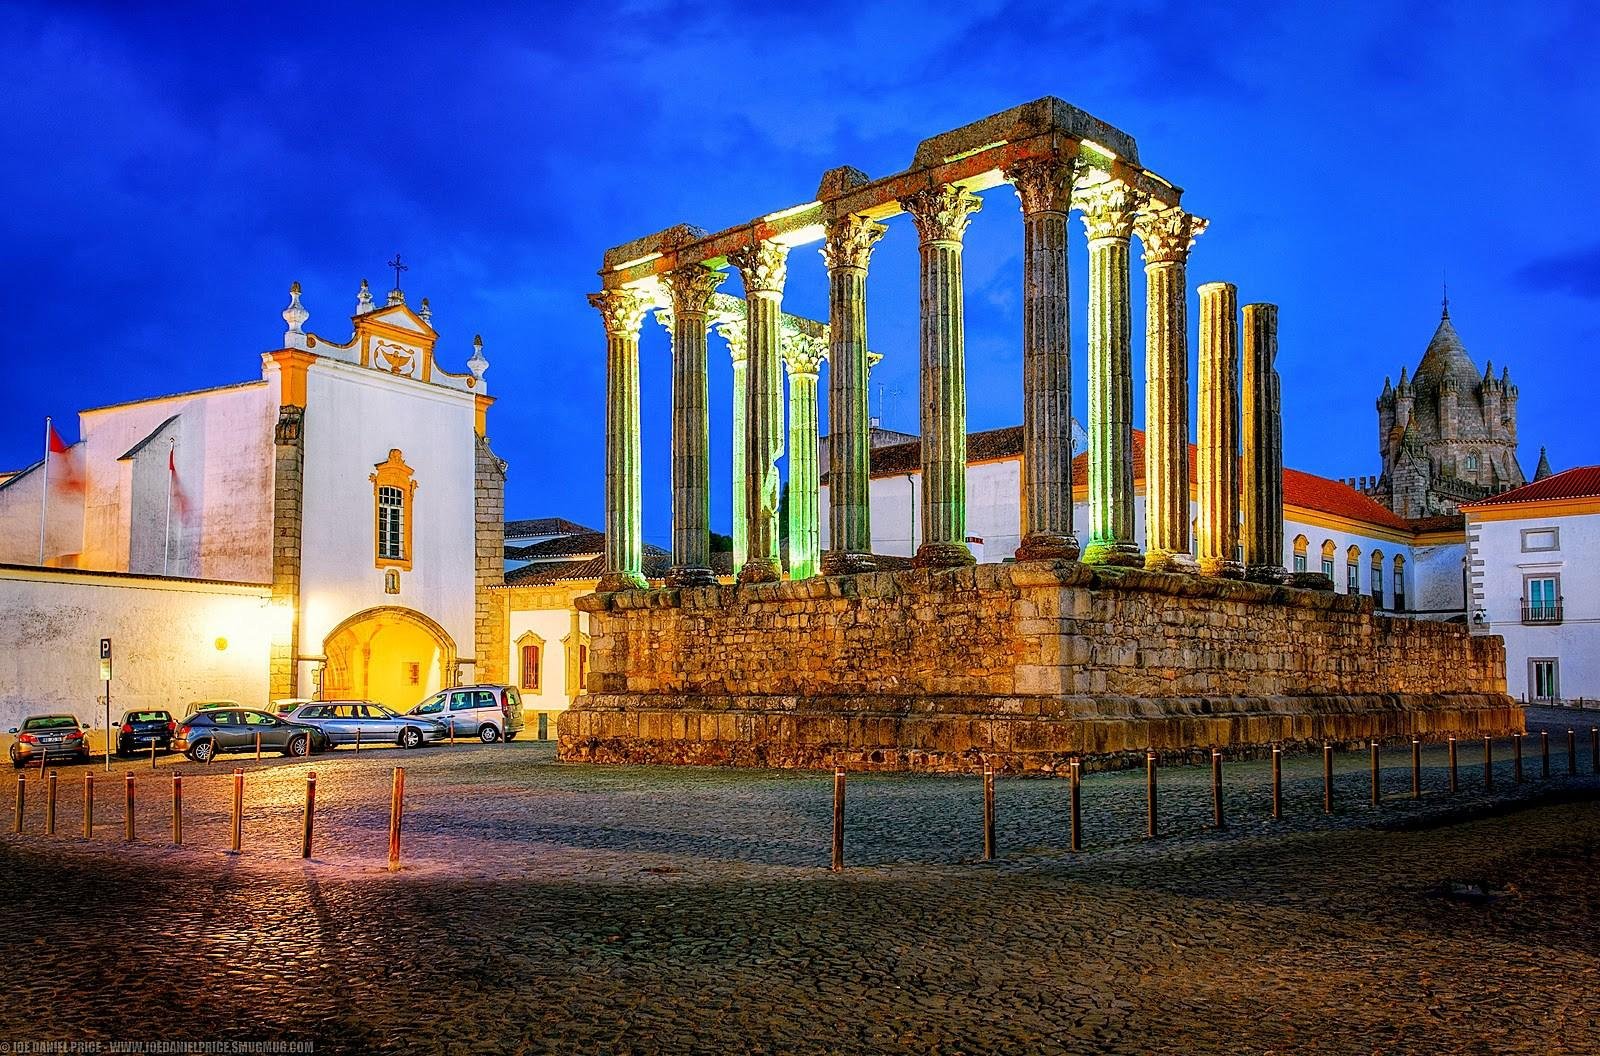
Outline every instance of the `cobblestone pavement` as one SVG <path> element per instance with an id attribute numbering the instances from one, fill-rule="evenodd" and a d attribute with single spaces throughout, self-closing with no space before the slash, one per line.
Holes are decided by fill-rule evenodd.
<path id="1" fill-rule="evenodd" d="M 1426 750 L 1422 798 L 1411 800 L 1408 748 L 1386 749 L 1383 806 L 1370 806 L 1366 753 L 1338 757 L 1336 814 L 1323 815 L 1320 757 L 1285 759 L 1285 818 L 1269 818 L 1269 763 L 1231 762 L 1226 769 L 1228 828 L 1212 831 L 1208 767 L 1165 768 L 1160 774 L 1161 837 L 1146 841 L 1143 773 L 1095 774 L 1084 779 L 1085 851 L 1066 851 L 1066 783 L 1002 778 L 997 787 L 999 859 L 982 863 L 980 781 L 891 774 L 850 778 L 846 871 L 827 871 L 832 782 L 826 774 L 558 765 L 549 743 L 340 753 L 303 763 L 246 761 L 245 853 L 227 855 L 232 759 L 216 766 L 123 764 L 97 778 L 95 838 L 82 839 L 82 766 L 61 769 L 56 836 L 44 836 L 44 794 L 30 773 L 23 836 L 0 835 L 0 931 L 9 946 L 0 1009 L 0 1042 L 98 1039 L 315 1040 L 318 1052 L 819 1053 L 1157 1052 L 1164 1053 L 1600 1053 L 1600 781 L 1590 767 L 1588 729 L 1600 716 L 1535 712 L 1532 727 L 1551 729 L 1552 778 L 1541 780 L 1537 735 L 1526 739 L 1525 784 L 1513 784 L 1509 743 L 1496 744 L 1496 790 L 1484 791 L 1481 743 L 1460 746 L 1460 791 L 1448 794 L 1444 748 Z M 391 767 L 407 767 L 404 869 L 385 870 Z M 317 845 L 311 862 L 298 859 L 306 771 L 319 773 Z M 185 847 L 169 846 L 171 774 L 185 774 Z M 124 842 L 124 774 L 136 775 L 136 842 Z M 1566 775 L 1568 719 L 1578 720 L 1578 776 Z M 0 821 L 9 834 L 16 786 L 0 788 Z"/>

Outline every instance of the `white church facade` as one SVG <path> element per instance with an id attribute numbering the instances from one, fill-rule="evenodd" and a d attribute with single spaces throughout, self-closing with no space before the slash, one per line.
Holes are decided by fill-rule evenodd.
<path id="1" fill-rule="evenodd" d="M 0 653 L 14 669 L 0 685 L 0 720 L 27 710 L 67 710 L 98 718 L 98 639 L 113 638 L 115 706 L 181 709 L 189 700 L 222 697 L 257 707 L 285 697 L 359 697 L 407 707 L 438 688 L 475 680 L 483 586 L 501 580 L 504 465 L 489 448 L 485 427 L 489 405 L 481 340 L 458 373 L 440 363 L 427 300 L 414 311 L 398 288 L 380 306 L 363 281 L 349 339 L 337 342 L 310 332 L 298 284 L 292 289 L 281 347 L 262 354 L 259 379 L 81 411 L 78 442 L 68 447 L 51 430 L 44 459 L 0 478 Z"/>

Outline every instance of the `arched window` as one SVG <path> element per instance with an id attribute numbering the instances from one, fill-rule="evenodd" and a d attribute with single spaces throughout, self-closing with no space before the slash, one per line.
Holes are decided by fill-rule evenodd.
<path id="1" fill-rule="evenodd" d="M 1393 560 L 1393 590 L 1394 610 L 1399 611 L 1404 611 L 1406 607 L 1405 572 L 1405 561 L 1403 555 L 1396 554 Z"/>
<path id="2" fill-rule="evenodd" d="M 517 639 L 518 675 L 518 686 L 525 692 L 537 693 L 541 691 L 542 679 L 543 639 L 531 632 L 526 632 Z"/>
<path id="3" fill-rule="evenodd" d="M 1354 595 L 1360 593 L 1359 578 L 1361 552 L 1358 546 L 1352 544 L 1347 550 L 1346 555 L 1347 564 L 1346 568 L 1347 576 L 1347 594 Z"/>
<path id="4" fill-rule="evenodd" d="M 1381 550 L 1373 550 L 1371 557 L 1371 592 L 1375 607 L 1380 609 L 1384 607 L 1385 592 L 1384 587 L 1384 556 Z"/>
<path id="5" fill-rule="evenodd" d="M 379 568 L 397 568 L 409 571 L 412 567 L 412 499 L 416 486 L 412 469 L 406 465 L 399 449 L 391 449 L 386 460 L 375 465 L 375 472 L 368 477 L 374 488 L 375 518 L 375 565 Z"/>
<path id="6" fill-rule="evenodd" d="M 1331 580 L 1335 578 L 1336 545 L 1330 538 L 1323 543 L 1321 549 L 1321 572 Z"/>
<path id="7" fill-rule="evenodd" d="M 1293 542 L 1293 572 L 1305 572 L 1309 569 L 1307 563 L 1309 542 L 1303 534 L 1296 536 Z"/>

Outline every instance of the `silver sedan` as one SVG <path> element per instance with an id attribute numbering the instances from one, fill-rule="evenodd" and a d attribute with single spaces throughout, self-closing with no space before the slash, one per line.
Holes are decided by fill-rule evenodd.
<path id="1" fill-rule="evenodd" d="M 417 748 L 426 743 L 438 743 L 448 735 L 441 723 L 415 716 L 402 716 L 377 703 L 366 701 L 315 701 L 301 704 L 285 716 L 289 721 L 317 727 L 325 733 L 331 746 L 396 744 L 405 748 Z"/>

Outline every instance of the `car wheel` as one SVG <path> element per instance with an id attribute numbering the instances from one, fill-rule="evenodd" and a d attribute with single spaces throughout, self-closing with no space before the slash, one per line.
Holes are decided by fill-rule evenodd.
<path id="1" fill-rule="evenodd" d="M 206 740 L 197 742 L 191 746 L 185 754 L 192 760 L 201 763 L 209 763 L 215 753 L 215 747 L 212 741 Z"/>
<path id="2" fill-rule="evenodd" d="M 309 735 L 298 735 L 290 739 L 285 754 L 294 757 L 305 757 L 309 755 L 311 750 Z"/>
<path id="3" fill-rule="evenodd" d="M 423 739 L 421 731 L 413 727 L 406 727 L 401 732 L 399 742 L 402 747 L 408 749 L 414 749 L 421 746 Z"/>
<path id="4" fill-rule="evenodd" d="M 21 769 L 26 765 L 24 760 L 21 759 L 14 748 L 9 751 L 11 763 L 15 769 Z"/>
<path id="5" fill-rule="evenodd" d="M 485 724 L 480 729 L 479 734 L 480 740 L 484 743 L 494 743 L 500 739 L 500 732 L 496 727 L 491 724 Z"/>

